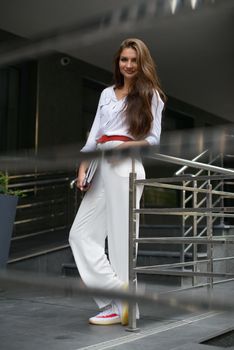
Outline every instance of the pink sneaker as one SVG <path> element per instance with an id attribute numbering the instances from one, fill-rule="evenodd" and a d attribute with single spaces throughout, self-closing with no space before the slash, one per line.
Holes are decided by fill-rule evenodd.
<path id="1" fill-rule="evenodd" d="M 96 325 L 109 325 L 121 323 L 121 318 L 119 314 L 118 308 L 114 305 L 116 304 L 111 304 L 113 305 L 109 305 L 109 307 L 102 311 L 98 314 L 96 316 L 92 317 L 89 319 L 89 323 Z"/>

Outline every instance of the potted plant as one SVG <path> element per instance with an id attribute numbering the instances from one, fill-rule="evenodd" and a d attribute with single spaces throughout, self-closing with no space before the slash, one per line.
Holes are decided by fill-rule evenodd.
<path id="1" fill-rule="evenodd" d="M 12 234 L 15 217 L 17 204 L 19 195 L 22 195 L 22 192 L 18 190 L 14 191 L 9 189 L 8 185 L 9 181 L 9 178 L 7 173 L 0 172 L 0 268 L 5 267 L 7 263 L 9 254 L 10 245 Z"/>

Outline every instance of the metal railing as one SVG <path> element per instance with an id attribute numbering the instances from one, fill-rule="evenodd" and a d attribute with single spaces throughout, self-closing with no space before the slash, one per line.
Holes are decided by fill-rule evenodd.
<path id="1" fill-rule="evenodd" d="M 208 217 L 194 215 L 189 225 L 189 222 L 191 215 L 182 215 L 182 236 L 185 237 L 192 235 L 196 237 L 201 237 L 208 234 L 208 230 L 210 225 L 214 224 L 218 219 L 221 225 L 224 225 L 224 217 L 213 217 L 208 220 Z M 182 191 L 182 208 L 187 208 L 192 201 L 193 208 L 201 208 L 207 205 L 207 193 L 199 193 L 195 191 L 191 194 L 190 192 L 185 190 Z M 194 178 L 201 175 L 207 175 L 208 177 L 201 180 L 194 180 L 183 181 L 183 185 L 185 188 L 191 184 L 195 188 L 209 188 L 211 184 L 211 179 L 209 176 L 212 174 L 215 175 L 219 172 L 215 171 L 207 170 L 202 168 L 197 171 L 197 168 L 192 174 Z M 205 157 L 206 163 L 213 165 L 219 162 L 223 170 L 223 154 L 213 155 L 208 151 L 210 150 L 206 150 L 196 157 L 191 161 L 196 161 L 201 159 Z M 181 261 L 185 261 L 185 255 L 191 252 L 193 260 L 198 260 L 198 252 L 197 245 L 190 244 L 182 245 L 181 254 Z M 214 200 L 214 196 L 209 197 L 211 201 L 210 206 L 215 207 L 219 205 L 223 207 L 223 195 L 216 195 L 216 197 Z M 212 186 L 213 190 L 217 190 L 219 189 L 223 190 L 224 186 L 223 178 L 212 181 L 214 183 Z M 184 166 L 175 173 L 176 176 L 182 175 L 186 175 L 187 172 L 191 173 L 191 168 L 188 166 Z M 193 281 L 193 285 L 197 284 L 196 283 L 196 279 L 194 275 Z"/>
<path id="2" fill-rule="evenodd" d="M 61 171 L 55 172 L 34 172 L 25 174 L 9 175 L 9 189 L 15 189 L 20 190 L 23 196 L 19 198 L 11 243 L 11 249 L 10 262 L 18 259 L 32 252 L 35 254 L 40 253 L 40 249 L 45 249 L 47 242 L 52 248 L 58 246 L 67 241 L 67 236 L 74 217 L 76 204 L 74 200 L 74 193 L 71 193 L 69 185 L 70 181 L 75 174 Z"/>
<path id="3" fill-rule="evenodd" d="M 187 277 L 192 278 L 192 286 L 207 286 L 212 289 L 214 283 L 218 283 L 234 279 L 234 273 L 225 272 L 216 272 L 214 268 L 214 263 L 234 259 L 234 256 L 214 257 L 214 248 L 221 245 L 226 247 L 229 244 L 234 244 L 234 236 L 228 235 L 216 235 L 213 231 L 213 224 L 216 219 L 234 218 L 234 206 L 224 206 L 223 198 L 229 198 L 234 199 L 234 193 L 223 189 L 223 180 L 234 179 L 234 171 L 212 164 L 219 158 L 215 157 L 211 158 L 209 164 L 198 162 L 198 159 L 209 153 L 206 151 L 191 161 L 184 159 L 160 154 L 156 154 L 150 157 L 151 159 L 158 160 L 174 164 L 178 164 L 184 166 L 175 175 L 167 178 L 137 180 L 135 170 L 134 160 L 132 160 L 132 171 L 129 177 L 129 288 L 132 293 L 136 290 L 136 285 L 137 273 L 146 274 Z M 136 219 L 138 214 L 151 215 L 158 215 L 177 216 L 182 218 L 182 233 L 181 237 L 148 237 L 141 238 L 136 236 Z M 136 186 L 141 185 L 166 189 L 173 189 L 183 194 L 182 207 L 174 208 L 136 208 Z M 149 266 L 137 266 L 137 246 L 139 243 L 150 244 L 155 243 L 160 244 L 179 244 L 181 247 L 181 261 L 177 263 Z M 136 320 L 136 305 L 133 303 L 129 305 L 129 330 L 133 331 L 137 329 Z M 206 247 L 206 257 L 200 260 L 197 252 L 198 246 L 202 246 Z M 188 217 L 192 218 L 192 226 L 185 230 L 185 220 Z M 188 167 L 199 170 L 194 173 L 185 175 L 181 173 L 188 169 Z M 205 229 L 198 233 L 198 224 L 205 219 Z M 186 252 L 192 249 L 192 259 L 186 262 L 185 255 Z M 198 283 L 197 278 L 206 278 L 206 283 Z M 220 279 L 214 282 L 214 278 Z M 208 172 L 204 175 L 204 171 Z"/>

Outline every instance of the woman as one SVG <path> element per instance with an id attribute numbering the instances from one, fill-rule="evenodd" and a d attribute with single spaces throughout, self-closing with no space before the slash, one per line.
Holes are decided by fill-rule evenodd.
<path id="1" fill-rule="evenodd" d="M 131 170 L 131 159 L 125 159 L 116 163 L 104 158 L 102 158 L 91 185 L 81 204 L 70 232 L 69 242 L 81 277 L 85 284 L 90 287 L 97 287 L 105 289 L 121 289 L 128 284 L 128 216 L 129 174 Z M 113 148 L 120 148 L 159 144 L 161 129 L 161 115 L 164 104 L 165 96 L 160 87 L 154 64 L 149 51 L 145 44 L 140 39 L 126 39 L 122 43 L 115 57 L 114 66 L 114 85 L 104 89 L 100 97 L 96 115 L 87 141 L 81 152 L 88 152 L 96 149 L 105 150 Z M 89 319 L 89 323 L 101 325 L 120 323 L 126 325 L 128 321 L 127 307 L 120 302 L 103 298 L 95 300 L 101 310 L 99 314 Z M 84 179 L 89 162 L 83 161 L 80 166 L 78 174 L 77 185 L 80 190 L 84 191 Z M 136 167 L 137 178 L 145 178 L 144 169 L 140 161 L 136 160 Z M 138 207 L 143 188 L 137 187 L 137 199 Z M 109 261 L 105 253 L 105 237 L 108 237 L 108 249 Z"/>

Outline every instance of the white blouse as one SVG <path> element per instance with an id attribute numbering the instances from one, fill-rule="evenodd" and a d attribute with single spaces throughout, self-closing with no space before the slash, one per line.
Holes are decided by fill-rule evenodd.
<path id="1" fill-rule="evenodd" d="M 104 89 L 101 94 L 95 118 L 85 146 L 81 150 L 81 152 L 90 152 L 96 150 L 97 140 L 103 135 L 122 135 L 134 138 L 128 131 L 129 127 L 126 121 L 124 113 L 124 106 L 126 97 L 118 100 L 115 93 L 114 86 L 112 86 Z M 151 145 L 159 144 L 160 139 L 161 129 L 161 120 L 162 112 L 164 104 L 157 90 L 153 95 L 152 100 L 151 107 L 153 119 L 152 127 L 149 133 L 144 139 Z"/>

